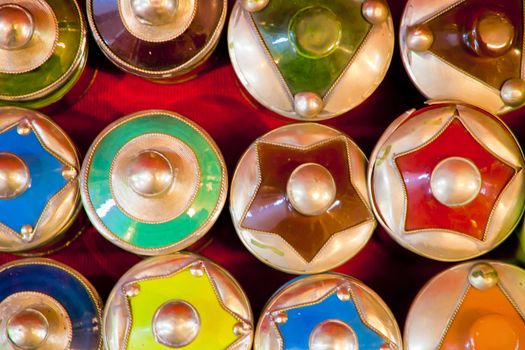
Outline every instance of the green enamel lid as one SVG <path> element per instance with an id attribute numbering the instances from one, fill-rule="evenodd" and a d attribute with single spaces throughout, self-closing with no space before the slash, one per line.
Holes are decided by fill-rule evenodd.
<path id="1" fill-rule="evenodd" d="M 121 248 L 143 255 L 158 255 L 171 253 L 186 248 L 204 235 L 216 220 L 224 205 L 227 189 L 227 175 L 224 160 L 217 146 L 208 134 L 196 124 L 177 114 L 166 111 L 143 111 L 118 120 L 106 128 L 97 138 L 89 151 L 82 168 L 82 199 L 89 217 L 101 234 Z"/>
<path id="2" fill-rule="evenodd" d="M 27 107 L 39 108 L 54 102 L 61 98 L 74 84 L 85 66 L 87 54 L 87 37 L 85 24 L 78 4 L 73 0 L 0 0 L 0 104 L 21 105 Z"/>

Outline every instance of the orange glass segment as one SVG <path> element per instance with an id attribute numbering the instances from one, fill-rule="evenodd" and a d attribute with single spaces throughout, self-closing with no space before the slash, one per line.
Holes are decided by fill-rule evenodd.
<path id="1" fill-rule="evenodd" d="M 257 148 L 261 178 L 261 183 L 256 194 L 241 223 L 241 228 L 280 235 L 287 242 L 307 261 L 311 261 L 334 234 L 353 227 L 371 219 L 371 213 L 352 184 L 346 142 L 341 138 L 336 138 L 309 149 L 302 150 L 290 147 L 259 142 Z M 334 203 L 325 213 L 314 216 L 306 216 L 295 210 L 287 198 L 287 183 L 290 176 L 297 167 L 307 163 L 314 163 L 324 166 L 331 174 L 335 182 L 337 190 Z"/>
<path id="2" fill-rule="evenodd" d="M 484 291 L 471 287 L 468 291 L 441 344 L 440 350 L 517 350 L 525 348 L 525 321 L 499 286 L 496 286 Z"/>

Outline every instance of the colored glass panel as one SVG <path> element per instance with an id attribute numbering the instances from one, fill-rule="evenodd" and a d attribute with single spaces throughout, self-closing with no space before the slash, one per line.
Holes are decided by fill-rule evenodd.
<path id="1" fill-rule="evenodd" d="M 82 38 L 80 15 L 74 1 L 56 0 L 47 0 L 48 4 L 52 7 L 58 21 L 59 35 L 57 44 L 53 55 L 42 66 L 32 71 L 21 74 L 10 74 L 0 73 L 0 95 L 9 96 L 18 96 L 25 95 L 37 92 L 45 88 L 59 80 L 70 68 L 73 64 L 77 55 Z"/>
<path id="2" fill-rule="evenodd" d="M 277 234 L 290 244 L 305 260 L 311 261 L 334 234 L 353 227 L 371 219 L 371 214 L 351 182 L 351 177 L 348 159 L 347 146 L 345 140 L 341 138 L 336 138 L 305 150 L 261 142 L 257 143 L 257 151 L 259 162 L 259 174 L 261 174 L 261 182 L 256 194 L 241 223 L 241 228 Z M 337 190 L 335 202 L 325 213 L 315 216 L 304 216 L 294 209 L 287 198 L 287 183 L 290 176 L 297 167 L 306 163 L 316 163 L 325 167 L 331 174 L 335 182 Z"/>
<path id="3" fill-rule="evenodd" d="M 493 155 L 480 144 L 465 127 L 456 116 L 437 138 L 420 148 L 396 157 L 395 162 L 403 179 L 407 196 L 407 208 L 405 224 L 405 232 L 432 229 L 443 229 L 464 234 L 479 240 L 483 240 L 490 215 L 497 200 L 505 187 L 515 174 L 516 170 L 506 164 Z M 480 193 L 469 203 L 461 206 L 451 207 L 442 204 L 433 196 L 431 188 L 431 175 L 436 166 L 444 159 L 451 157 L 462 157 L 472 161 L 479 170 L 482 179 Z"/>
<path id="4" fill-rule="evenodd" d="M 202 276 L 194 276 L 188 267 L 168 277 L 154 278 L 136 282 L 140 287 L 140 294 L 128 299 L 131 310 L 132 324 L 128 339 L 127 350 L 162 350 L 171 348 L 156 342 L 152 327 L 152 321 L 158 309 L 167 302 L 175 300 L 181 300 L 191 305 L 199 314 L 200 322 L 200 329 L 195 339 L 180 349 L 193 350 L 207 350 L 211 347 L 219 349 L 225 349 L 236 341 L 237 337 L 234 333 L 234 327 L 239 321 L 222 305 L 214 288 L 213 283 L 207 273 Z"/>
<path id="5" fill-rule="evenodd" d="M 98 216 L 104 225 L 117 237 L 133 245 L 146 248 L 160 248 L 176 243 L 189 236 L 206 223 L 216 208 L 221 193 L 223 176 L 221 163 L 214 149 L 203 135 L 184 121 L 169 116 L 157 115 L 149 115 L 131 120 L 114 129 L 101 140 L 93 155 L 87 181 L 90 200 Z M 190 147 L 195 152 L 201 172 L 201 182 L 194 200 L 188 209 L 178 217 L 171 221 L 159 224 L 142 223 L 132 219 L 120 210 L 112 196 L 110 185 L 110 170 L 113 159 L 121 148 L 128 142 L 137 137 L 149 133 L 160 133 L 167 134 L 179 139 Z"/>
<path id="6" fill-rule="evenodd" d="M 451 322 L 439 349 L 448 350 L 479 349 L 493 349 L 508 350 L 521 349 L 525 344 L 525 321 L 498 285 L 487 290 L 483 291 L 471 287 L 467 292 L 455 316 Z"/>
<path id="7" fill-rule="evenodd" d="M 324 96 L 345 70 L 372 27 L 362 16 L 362 1 L 286 0 L 272 0 L 264 10 L 252 14 L 257 29 L 292 94 L 309 91 Z"/>
<path id="8" fill-rule="evenodd" d="M 434 36 L 434 41 L 430 51 L 459 69 L 489 85 L 499 90 L 505 81 L 511 78 L 521 78 L 521 59 L 523 43 L 523 2 L 518 0 L 501 1 L 495 0 L 468 0 L 457 2 L 460 3 L 448 11 L 427 22 Z M 464 39 L 467 28 L 470 22 L 487 12 L 492 11 L 506 15 L 511 21 L 515 29 L 515 36 L 512 48 L 503 55 L 498 57 L 479 56 L 466 45 Z"/>
<path id="9" fill-rule="evenodd" d="M 44 264 L 28 264 L 15 266 L 0 272 L 0 302 L 15 293 L 29 291 L 42 293 L 50 296 L 60 303 L 65 309 L 71 320 L 73 332 L 73 336 L 70 349 L 97 349 L 99 345 L 100 337 L 99 311 L 95 302 L 84 285 L 76 278 L 66 271 L 60 268 Z"/>
<path id="10" fill-rule="evenodd" d="M 354 301 L 352 299 L 348 301 L 341 301 L 335 293 L 315 304 L 290 309 L 286 311 L 288 318 L 287 322 L 277 325 L 283 339 L 283 350 L 309 350 L 309 339 L 316 326 L 325 321 L 332 320 L 340 321 L 351 327 L 357 338 L 358 344 L 357 348 L 367 350 L 379 350 L 381 346 L 386 341 L 380 335 L 366 325 L 362 320 Z"/>
<path id="11" fill-rule="evenodd" d="M 0 222 L 16 232 L 20 232 L 23 225 L 27 225 L 36 226 L 43 211 L 51 198 L 65 186 L 67 182 L 61 174 L 64 166 L 57 158 L 43 147 L 35 133 L 32 132 L 26 136 L 22 136 L 17 133 L 16 126 L 0 134 L 0 145 L 1 152 L 11 153 L 17 156 L 24 161 L 29 170 L 30 178 L 30 184 L 24 192 L 15 198 L 0 200 Z"/>

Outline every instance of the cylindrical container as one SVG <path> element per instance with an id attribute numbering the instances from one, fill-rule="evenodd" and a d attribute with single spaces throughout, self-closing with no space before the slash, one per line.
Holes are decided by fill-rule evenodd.
<path id="1" fill-rule="evenodd" d="M 478 261 L 465 263 L 448 269 L 431 280 L 420 292 L 411 307 L 406 323 L 404 336 L 406 350 L 436 349 L 521 349 L 525 343 L 525 271 L 515 266 L 495 261 Z"/>
<path id="2" fill-rule="evenodd" d="M 123 70 L 150 80 L 169 82 L 177 80 L 186 80 L 196 73 L 210 57 L 217 45 L 226 19 L 227 0 L 165 0 L 161 1 L 147 0 L 87 0 L 88 19 L 95 38 L 103 53 L 117 66 Z"/>
<path id="3" fill-rule="evenodd" d="M 291 273 L 314 273 L 326 271 L 342 264 L 359 252 L 368 241 L 376 225 L 369 201 L 366 184 L 367 159 L 358 146 L 346 135 L 330 127 L 312 123 L 287 125 L 272 131 L 256 140 L 244 154 L 238 164 L 231 186 L 230 209 L 234 225 L 244 245 L 261 261 L 277 269 Z"/>
<path id="4" fill-rule="evenodd" d="M 525 82 L 522 71 L 524 31 L 524 17 L 523 4 L 519 1 L 505 1 L 497 0 L 475 1 L 439 0 L 408 0 L 401 22 L 400 34 L 400 46 L 404 65 L 413 82 L 426 97 L 432 99 L 448 99 L 462 101 L 479 106 L 494 114 L 502 114 L 521 107 L 525 102 Z"/>
<path id="5" fill-rule="evenodd" d="M 372 0 L 290 1 L 268 0 L 237 0 L 229 23 L 228 44 L 232 64 L 242 85 L 257 101 L 270 110 L 289 118 L 312 121 L 333 118 L 354 108 L 370 96 L 382 81 L 390 64 L 394 47 L 394 30 L 389 8 L 385 0 Z"/>
<path id="6" fill-rule="evenodd" d="M 276 349 L 287 350 L 359 349 L 392 350 L 399 350 L 403 348 L 401 336 L 396 320 L 387 306 L 376 293 L 358 280 L 341 274 L 326 273 L 294 279 L 278 290 L 266 305 L 258 322 L 254 343 L 254 350 L 272 350 Z"/>
<path id="7" fill-rule="evenodd" d="M 437 103 L 417 111 L 410 110 L 393 122 L 381 137 L 372 155 L 369 170 L 369 186 L 375 213 L 379 221 L 397 242 L 409 250 L 426 257 L 444 261 L 457 261 L 469 259 L 488 252 L 502 242 L 518 224 L 525 206 L 525 182 L 523 170 L 525 165 L 522 150 L 509 128 L 498 118 L 485 111 L 468 105 L 449 103 Z"/>
<path id="8" fill-rule="evenodd" d="M 101 323 L 101 301 L 95 289 L 83 276 L 76 271 L 60 263 L 46 259 L 25 259 L 6 264 L 0 267 L 0 348 L 4 350 L 56 350 L 60 349 L 81 350 L 102 350 Z"/>
<path id="9" fill-rule="evenodd" d="M 220 266 L 202 257 L 187 253 L 179 253 L 171 255 L 147 259 L 130 269 L 118 282 L 108 299 L 104 314 L 104 342 L 107 350 L 131 349 L 136 350 L 166 349 L 170 348 L 218 350 L 226 349 L 247 350 L 251 349 L 253 337 L 253 318 L 248 300 L 242 289 L 232 276 Z"/>
<path id="10" fill-rule="evenodd" d="M 57 248 L 67 240 L 72 238 L 65 234 L 80 210 L 80 196 L 78 180 L 80 169 L 78 154 L 74 145 L 64 131 L 44 115 L 34 111 L 15 107 L 0 107 L 0 252 L 41 254 Z"/>
<path id="11" fill-rule="evenodd" d="M 87 61 L 87 41 L 86 26 L 80 9 L 75 0 L 58 0 L 54 1 L 34 0 L 0 0 L 0 105 L 17 105 L 33 108 L 41 108 L 57 101 L 67 93 L 75 84 L 81 76 Z"/>
<path id="12" fill-rule="evenodd" d="M 109 125 L 96 139 L 88 152 L 82 168 L 81 183 L 81 193 L 85 209 L 93 224 L 103 236 L 123 249 L 142 255 L 158 255 L 172 253 L 186 248 L 204 236 L 215 222 L 223 208 L 227 193 L 227 171 L 222 155 L 216 144 L 204 130 L 189 120 L 173 112 L 150 110 L 126 116 Z"/>

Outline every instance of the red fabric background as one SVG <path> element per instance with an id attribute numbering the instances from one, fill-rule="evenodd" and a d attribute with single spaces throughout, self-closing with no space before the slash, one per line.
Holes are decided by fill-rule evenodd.
<path id="1" fill-rule="evenodd" d="M 246 148 L 258 137 L 270 130 L 290 122 L 264 109 L 255 107 L 244 98 L 228 57 L 225 31 L 211 65 L 196 79 L 176 85 L 156 84 L 122 72 L 108 61 L 91 40 L 89 71 L 98 71 L 90 88 L 83 97 L 43 110 L 68 132 L 83 154 L 100 131 L 111 122 L 125 115 L 145 109 L 166 109 L 178 112 L 203 126 L 217 142 L 225 157 L 230 175 L 234 172 L 237 161 Z M 360 279 L 376 291 L 390 306 L 402 327 L 410 303 L 424 283 L 436 273 L 453 265 L 424 259 L 404 250 L 390 239 L 383 229 L 378 228 L 367 246 L 353 259 L 336 270 Z M 348 133 L 368 155 L 381 134 L 391 121 L 410 108 L 421 108 L 425 100 L 414 87 L 405 72 L 396 46 L 394 59 L 386 78 L 374 95 L 354 111 L 325 123 Z M 250 298 L 255 317 L 259 314 L 265 303 L 277 288 L 294 277 L 270 268 L 260 262 L 246 250 L 235 233 L 227 207 L 209 233 L 213 240 L 201 253 L 221 264 L 236 277 Z M 141 259 L 109 243 L 89 225 L 81 237 L 70 246 L 50 256 L 80 271 L 91 281 L 104 300 L 120 276 Z M 503 117 L 522 143 L 525 137 L 525 109 Z M 519 242 L 516 233 L 487 257 L 507 259 L 513 257 L 518 249 Z M 389 0 L 397 30 L 405 0 Z M 18 258 L 12 255 L 0 254 L 1 264 Z"/>

